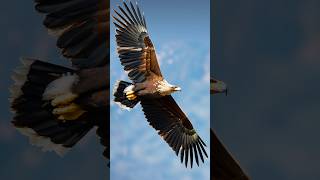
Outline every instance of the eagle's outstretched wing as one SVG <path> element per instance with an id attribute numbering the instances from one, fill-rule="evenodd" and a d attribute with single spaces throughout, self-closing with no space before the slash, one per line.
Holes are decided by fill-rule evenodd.
<path id="1" fill-rule="evenodd" d="M 63 56 L 70 59 L 73 65 L 78 68 L 85 68 L 103 66 L 109 63 L 109 0 L 39 0 L 35 0 L 36 6 L 36 10 L 46 15 L 43 23 L 50 33 L 58 36 L 57 45 L 62 51 Z"/>
<path id="2" fill-rule="evenodd" d="M 143 82 L 150 73 L 150 72 L 154 73 L 159 76 L 162 76 L 159 65 L 157 59 L 155 49 L 149 37 L 144 16 L 142 15 L 138 6 L 134 7 L 134 6 L 130 1 L 130 7 L 123 1 L 124 8 L 118 5 L 119 11 L 113 10 L 118 15 L 113 17 L 115 21 L 114 23 L 116 27 L 116 35 L 117 49 L 120 59 L 121 63 L 124 67 L 124 68 L 128 73 L 129 78 L 135 83 L 139 82 Z"/>
<path id="3" fill-rule="evenodd" d="M 211 140 L 212 157 L 213 161 L 211 165 L 211 166 L 213 170 L 211 176 L 212 174 L 213 179 L 220 180 L 234 179 L 235 180 L 249 180 L 248 176 L 247 176 L 236 161 L 223 145 L 219 140 L 212 128 L 211 130 Z"/>
<path id="4" fill-rule="evenodd" d="M 198 166 L 199 164 L 199 155 L 203 163 L 204 159 L 203 153 L 207 157 L 208 157 L 204 147 L 206 145 L 198 135 L 194 129 L 191 123 L 172 97 L 173 96 L 163 96 L 165 97 L 155 99 L 141 98 L 141 104 L 143 108 L 144 113 L 147 119 L 151 126 L 157 130 L 159 135 L 165 140 L 176 153 L 178 155 L 180 150 L 181 162 L 185 161 L 185 164 L 187 168 L 189 156 L 190 158 L 190 165 L 192 168 L 193 162 L 194 157 Z"/>

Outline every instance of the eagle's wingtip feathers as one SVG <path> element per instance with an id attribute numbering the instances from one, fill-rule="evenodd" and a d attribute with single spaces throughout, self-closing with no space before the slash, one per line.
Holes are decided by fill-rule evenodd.
<path id="1" fill-rule="evenodd" d="M 49 151 L 53 151 L 61 157 L 62 157 L 68 152 L 69 148 L 65 147 L 60 144 L 56 144 L 51 141 L 50 138 L 42 136 L 39 136 L 33 129 L 29 128 L 24 128 L 16 127 L 17 130 L 22 134 L 28 137 L 31 144 L 35 146 L 40 147 L 43 152 Z"/>

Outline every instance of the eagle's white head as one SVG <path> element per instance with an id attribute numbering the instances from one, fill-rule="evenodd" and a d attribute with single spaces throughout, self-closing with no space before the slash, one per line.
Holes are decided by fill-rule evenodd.
<path id="1" fill-rule="evenodd" d="M 163 96 L 168 95 L 169 95 L 174 92 L 179 91 L 181 91 L 181 88 L 175 85 L 173 85 L 169 83 L 165 80 L 161 80 L 163 81 L 159 81 L 157 85 L 157 89 L 156 87 L 158 93 Z"/>

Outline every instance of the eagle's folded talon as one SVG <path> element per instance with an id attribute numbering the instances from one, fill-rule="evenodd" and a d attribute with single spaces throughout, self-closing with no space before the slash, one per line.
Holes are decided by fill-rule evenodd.
<path id="1" fill-rule="evenodd" d="M 126 92 L 126 95 L 130 95 L 136 93 L 133 91 L 130 91 Z"/>
<path id="2" fill-rule="evenodd" d="M 126 97 L 130 100 L 132 100 L 136 99 L 136 96 L 135 95 L 134 96 L 130 96 Z"/>
<path id="3" fill-rule="evenodd" d="M 137 96 L 133 94 L 132 95 L 128 95 L 127 97 L 129 100 L 133 100 L 137 98 Z"/>
<path id="4" fill-rule="evenodd" d="M 53 109 L 52 113 L 55 115 L 56 115 L 59 117 L 56 119 L 60 120 L 64 120 L 62 121 L 69 120 L 74 120 L 79 118 L 82 114 L 86 112 L 87 111 L 82 110 L 80 106 L 74 103 L 71 103 L 71 104 L 61 107 L 61 106 L 57 108 Z"/>
<path id="5" fill-rule="evenodd" d="M 126 91 L 126 96 L 129 100 L 133 100 L 137 98 L 137 97 L 134 93 L 136 92 L 133 91 L 128 91 L 127 93 Z"/>
<path id="6" fill-rule="evenodd" d="M 55 107 L 60 105 L 64 105 L 69 104 L 75 99 L 79 96 L 77 95 L 72 93 L 68 93 L 68 94 L 61 95 L 56 97 L 51 101 L 51 105 Z"/>

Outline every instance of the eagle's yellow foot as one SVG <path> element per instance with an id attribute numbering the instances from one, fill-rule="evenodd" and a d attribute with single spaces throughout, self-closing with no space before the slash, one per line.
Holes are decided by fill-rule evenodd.
<path id="1" fill-rule="evenodd" d="M 63 121 L 70 120 L 75 120 L 79 118 L 84 112 L 85 114 L 85 111 L 81 110 L 82 111 L 77 111 L 63 114 L 58 116 L 58 119 Z"/>
<path id="2" fill-rule="evenodd" d="M 126 91 L 126 96 L 129 100 L 133 100 L 137 98 L 137 97 L 134 93 L 134 91 L 128 91 L 127 93 Z"/>
<path id="3" fill-rule="evenodd" d="M 70 113 L 81 109 L 77 104 L 73 103 L 65 106 L 60 106 L 56 108 L 53 110 L 53 114 L 57 114 L 55 115 L 59 114 Z"/>
<path id="4" fill-rule="evenodd" d="M 71 104 L 63 106 L 60 106 L 56 108 L 51 112 L 56 115 L 57 115 L 59 120 L 75 120 L 79 118 L 82 114 L 86 112 L 85 110 L 84 110 L 78 105 L 74 103 L 71 103 Z"/>
<path id="5" fill-rule="evenodd" d="M 77 94 L 69 93 L 68 94 L 64 94 L 59 96 L 55 98 L 51 101 L 51 105 L 55 107 L 61 105 L 65 105 L 69 104 L 79 96 Z"/>
<path id="6" fill-rule="evenodd" d="M 58 96 L 51 101 L 51 105 L 54 107 L 55 107 L 52 112 L 53 114 L 57 116 L 59 120 L 64 120 L 62 121 L 71 120 L 75 120 L 79 118 L 82 114 L 86 112 L 78 105 L 72 102 L 79 96 L 77 94 L 69 93 L 67 94 L 65 94 Z"/>

